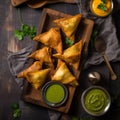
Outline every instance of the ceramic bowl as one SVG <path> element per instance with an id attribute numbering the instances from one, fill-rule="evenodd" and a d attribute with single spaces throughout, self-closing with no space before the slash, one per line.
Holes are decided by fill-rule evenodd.
<path id="1" fill-rule="evenodd" d="M 88 88 L 82 93 L 81 99 L 82 105 L 82 106 L 87 113 L 93 116 L 100 116 L 104 114 L 109 110 L 111 102 L 111 99 L 109 94 L 106 89 L 102 88 L 104 87 L 97 86 L 93 86 Z"/>
<path id="2" fill-rule="evenodd" d="M 94 10 L 92 6 L 96 6 L 94 5 L 93 4 L 93 3 L 95 0 L 92 0 L 90 2 L 90 9 L 93 14 L 98 17 L 106 17 L 111 14 L 113 10 L 113 5 L 114 7 L 113 2 L 114 1 L 110 0 L 111 4 L 111 6 L 108 12 L 106 13 L 103 11 L 103 12 L 105 14 L 101 15 L 97 12 L 98 10 Z M 100 1 L 98 0 L 96 0 L 96 1 Z M 102 2 L 102 0 L 101 0 L 101 4 Z M 102 12 L 100 9 L 99 11 L 101 11 Z M 97 5 L 97 7 L 98 7 L 98 6 Z"/>
<path id="3" fill-rule="evenodd" d="M 42 91 L 42 95 L 44 102 L 48 105 L 52 107 L 58 107 L 63 105 L 66 101 L 68 97 L 68 90 L 66 86 L 60 82 L 55 81 L 52 81 L 48 82 L 43 86 Z"/>

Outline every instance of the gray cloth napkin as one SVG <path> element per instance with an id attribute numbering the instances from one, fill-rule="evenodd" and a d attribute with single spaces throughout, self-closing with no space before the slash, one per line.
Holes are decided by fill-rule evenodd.
<path id="1" fill-rule="evenodd" d="M 94 26 L 95 28 L 98 32 L 98 33 L 97 37 L 101 38 L 103 40 L 107 43 L 107 47 L 105 52 L 109 60 L 109 61 L 113 62 L 120 61 L 120 44 L 118 38 L 117 39 L 116 29 L 112 16 L 112 14 L 104 18 L 100 18 L 95 16 L 90 12 L 90 8 L 88 7 L 90 3 L 86 0 L 81 0 L 81 5 L 82 7 L 81 11 L 84 15 L 85 17 L 93 20 L 95 24 Z M 100 53 L 99 53 L 94 50 L 90 56 L 87 60 L 84 67 L 87 68 L 92 65 L 97 65 L 103 62 L 103 59 Z M 119 3 L 120 2 L 115 1 L 114 5 L 114 9 L 113 12 L 116 12 L 118 8 L 119 7 L 115 5 Z"/>
<path id="2" fill-rule="evenodd" d="M 13 52 L 15 53 L 9 51 L 8 54 L 8 63 L 10 71 L 14 77 L 15 82 L 16 82 L 22 91 L 23 88 L 25 79 L 21 78 L 17 78 L 17 74 L 28 67 L 29 64 L 28 63 L 30 59 L 27 57 L 33 50 L 33 47 L 31 46 L 27 46 L 29 47 L 24 48 L 17 52 Z M 50 110 L 48 110 L 48 115 L 49 113 L 50 120 L 59 120 L 60 117 L 61 119 L 61 113 L 56 111 Z M 20 103 L 22 109 L 24 106 L 26 109 L 26 104 L 21 101 Z"/>
<path id="3" fill-rule="evenodd" d="M 23 78 L 17 78 L 18 73 L 22 71 L 23 70 L 28 67 L 28 61 L 29 61 L 27 56 L 31 53 L 33 49 L 32 50 L 32 46 L 27 46 L 29 47 L 24 48 L 19 51 L 14 53 L 9 51 L 8 52 L 8 63 L 10 71 L 15 78 L 15 80 L 18 85 L 22 90 L 23 86 L 24 80 Z"/>

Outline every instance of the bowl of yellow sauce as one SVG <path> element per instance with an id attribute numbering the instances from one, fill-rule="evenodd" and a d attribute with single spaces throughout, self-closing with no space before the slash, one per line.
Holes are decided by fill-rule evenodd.
<path id="1" fill-rule="evenodd" d="M 105 17 L 109 15 L 109 13 L 110 15 L 113 9 L 113 1 L 111 0 L 91 0 L 90 5 L 90 9 L 93 14 L 99 17 Z"/>
<path id="2" fill-rule="evenodd" d="M 90 87 L 84 91 L 81 97 L 81 99 L 82 105 L 85 111 L 89 114 L 95 116 L 100 116 L 104 114 L 109 110 L 111 102 L 111 99 L 109 94 L 106 89 L 102 88 L 104 87 L 96 86 L 92 86 L 94 87 Z"/>
<path id="3" fill-rule="evenodd" d="M 58 107 L 63 105 L 66 101 L 68 97 L 68 90 L 66 86 L 60 82 L 56 81 L 52 81 L 48 82 L 43 86 L 42 91 L 42 95 L 44 102 L 48 105 L 52 107 Z"/>

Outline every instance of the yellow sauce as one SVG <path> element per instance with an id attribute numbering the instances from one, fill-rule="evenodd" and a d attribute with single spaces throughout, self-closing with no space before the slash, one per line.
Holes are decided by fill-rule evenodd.
<path id="1" fill-rule="evenodd" d="M 93 0 L 91 4 L 91 9 L 93 13 L 97 15 L 102 17 L 106 16 L 110 13 L 112 9 L 112 5 L 111 0 L 106 0 L 107 2 L 105 5 L 107 9 L 106 11 L 99 9 L 98 6 L 101 2 L 102 4 L 102 1 L 100 0 Z"/>

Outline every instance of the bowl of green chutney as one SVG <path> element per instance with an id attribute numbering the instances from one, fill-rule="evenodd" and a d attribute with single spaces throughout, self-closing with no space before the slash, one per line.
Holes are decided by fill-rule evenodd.
<path id="1" fill-rule="evenodd" d="M 109 94 L 106 89 L 100 86 L 93 86 L 88 88 L 82 93 L 81 100 L 82 106 L 87 113 L 93 116 L 100 116 L 104 114 L 109 110 L 111 102 L 111 99 Z"/>
<path id="2" fill-rule="evenodd" d="M 67 100 L 68 96 L 68 90 L 66 86 L 60 82 L 56 81 L 52 81 L 48 82 L 43 86 L 42 91 L 42 97 L 44 101 L 48 106 L 55 107 L 59 107 L 63 105 Z"/>

